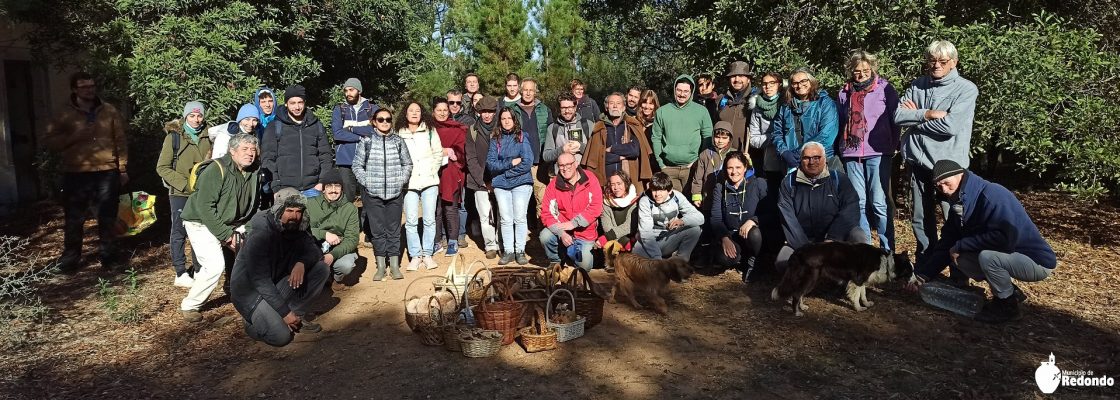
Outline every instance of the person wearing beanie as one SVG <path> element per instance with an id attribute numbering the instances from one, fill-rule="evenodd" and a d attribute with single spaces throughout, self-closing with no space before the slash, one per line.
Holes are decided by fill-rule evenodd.
<path id="1" fill-rule="evenodd" d="M 652 128 L 651 144 L 655 161 L 663 172 L 669 176 L 675 191 L 682 192 L 686 190 L 692 166 L 699 157 L 700 150 L 710 147 L 713 127 L 712 121 L 707 109 L 692 100 L 696 87 L 694 80 L 690 75 L 680 75 L 674 82 L 674 103 L 663 106 L 656 110 Z"/>
<path id="2" fill-rule="evenodd" d="M 255 105 L 249 104 L 244 104 L 239 109 L 236 119 L 223 124 L 220 124 L 208 129 L 209 135 L 213 142 L 211 159 L 217 159 L 223 156 L 227 153 L 229 139 L 234 135 L 242 133 L 257 135 L 259 124 L 259 114 Z"/>
<path id="3" fill-rule="evenodd" d="M 307 213 L 309 217 L 311 233 L 320 245 L 323 253 L 323 263 L 333 271 L 333 289 L 337 291 L 346 289 L 342 281 L 353 269 L 358 256 L 357 251 L 360 230 L 358 209 L 352 202 L 345 199 L 343 195 L 346 191 L 346 185 L 339 171 L 331 169 L 323 173 L 321 180 L 323 186 L 322 195 L 307 199 Z"/>
<path id="4" fill-rule="evenodd" d="M 156 164 L 156 171 L 163 181 L 164 186 L 168 189 L 168 198 L 171 221 L 169 246 L 173 269 L 176 275 L 173 284 L 178 287 L 191 287 L 194 274 L 199 267 L 198 256 L 192 252 L 192 266 L 186 266 L 185 247 L 187 236 L 181 215 L 183 210 L 192 191 L 188 184 L 191 169 L 197 164 L 211 158 L 212 148 L 216 145 L 211 134 L 212 129 L 205 129 L 205 107 L 199 101 L 192 101 L 185 104 L 181 118 L 167 122 L 164 126 L 165 136 L 160 154 Z M 220 145 L 228 146 L 228 138 Z"/>
<path id="5" fill-rule="evenodd" d="M 349 202 L 354 200 L 358 193 L 358 184 L 352 169 L 353 160 L 357 145 L 362 137 L 369 137 L 374 133 L 374 129 L 370 123 L 372 116 L 380 108 L 361 96 L 362 84 L 357 78 L 348 78 L 343 85 L 343 92 L 345 101 L 338 104 L 333 108 L 330 125 L 336 146 L 335 163 L 345 186 L 344 199 Z"/>
<path id="6" fill-rule="evenodd" d="M 941 237 L 917 263 L 910 287 L 914 292 L 924 282 L 941 277 L 941 270 L 954 265 L 971 279 L 987 281 L 994 298 L 974 317 L 981 322 L 1000 323 L 1021 318 L 1019 305 L 1028 297 L 1013 281 L 1036 282 L 1048 278 L 1057 266 L 1056 255 L 1015 195 L 1001 185 L 988 181 L 969 171 L 953 160 L 940 160 L 933 165 L 933 184 L 940 198 L 950 203 L 949 216 L 941 231 Z"/>
<path id="7" fill-rule="evenodd" d="M 262 145 L 262 168 L 272 177 L 268 188 L 274 193 L 285 187 L 291 187 L 301 191 L 312 189 L 322 191 L 321 174 L 334 167 L 334 153 L 322 123 L 310 110 L 306 102 L 306 91 L 302 85 L 292 85 L 285 90 L 285 104 L 278 112 L 277 120 L 265 129 Z"/>
<path id="8" fill-rule="evenodd" d="M 309 216 L 310 206 L 305 199 L 288 187 L 271 209 L 257 214 L 250 223 L 252 234 L 245 240 L 234 264 L 231 276 L 231 302 L 243 319 L 245 332 L 251 338 L 276 347 L 284 346 L 291 342 L 296 333 L 316 333 L 321 331 L 321 326 L 314 322 L 308 306 L 314 302 L 329 278 L 330 271 L 320 247 L 308 232 L 311 225 Z"/>

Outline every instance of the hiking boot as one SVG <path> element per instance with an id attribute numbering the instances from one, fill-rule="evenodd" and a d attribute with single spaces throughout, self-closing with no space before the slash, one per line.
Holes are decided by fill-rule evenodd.
<path id="1" fill-rule="evenodd" d="M 516 262 L 520 265 L 526 265 L 530 262 L 529 261 L 527 257 L 524 253 L 517 253 L 515 257 L 516 258 Z"/>
<path id="2" fill-rule="evenodd" d="M 379 282 L 383 280 L 386 276 L 386 269 L 388 262 L 387 257 L 375 256 L 376 270 L 375 274 L 372 278 L 374 282 Z"/>
<path id="3" fill-rule="evenodd" d="M 317 323 L 307 320 L 302 320 L 301 325 L 299 331 L 301 333 L 318 333 L 322 331 L 321 325 Z"/>
<path id="4" fill-rule="evenodd" d="M 1021 318 L 1021 313 L 1018 306 L 1018 301 L 1012 296 L 1005 299 L 996 298 L 985 304 L 982 310 L 974 317 L 977 321 L 994 324 L 1017 320 Z"/>
<path id="5" fill-rule="evenodd" d="M 411 272 L 417 271 L 421 264 L 422 260 L 422 256 L 414 256 L 410 258 L 410 262 L 406 268 L 406 271 Z"/>
<path id="6" fill-rule="evenodd" d="M 446 257 L 452 257 L 458 254 L 458 242 L 453 240 L 448 242 L 447 247 L 445 254 Z"/>
<path id="7" fill-rule="evenodd" d="M 184 273 L 178 275 L 175 279 L 173 284 L 175 287 L 188 288 L 192 287 L 194 280 L 189 273 L 184 272 Z"/>
<path id="8" fill-rule="evenodd" d="M 332 279 L 331 284 L 331 286 L 332 292 L 336 293 L 347 290 L 348 288 L 343 282 L 336 280 Z"/>
<path id="9" fill-rule="evenodd" d="M 102 257 L 100 261 L 102 268 L 108 271 L 119 273 L 124 272 L 129 269 L 129 264 L 127 260 L 120 257 L 114 256 L 110 256 L 106 257 Z"/>
<path id="10" fill-rule="evenodd" d="M 68 256 L 64 255 L 53 261 L 54 266 L 51 271 L 58 274 L 71 274 L 76 273 L 80 266 L 80 256 Z"/>
<path id="11" fill-rule="evenodd" d="M 513 253 L 506 253 L 501 255 L 501 257 L 498 262 L 498 265 L 506 265 L 514 261 L 514 257 L 515 258 Z"/>
<path id="12" fill-rule="evenodd" d="M 400 260 L 400 256 L 392 256 L 387 258 L 388 265 L 392 279 L 397 280 L 403 279 L 404 277 L 399 268 Z"/>
<path id="13" fill-rule="evenodd" d="M 752 283 L 751 275 L 756 263 L 756 257 L 752 256 L 747 258 L 740 271 L 742 274 L 741 279 L 744 284 Z"/>
<path id="14" fill-rule="evenodd" d="M 485 253 L 485 257 L 488 259 L 494 259 L 498 257 L 498 251 L 496 250 L 487 250 Z"/>
<path id="15" fill-rule="evenodd" d="M 196 323 L 200 322 L 204 319 L 201 314 L 198 310 L 181 310 L 181 314 L 186 322 L 191 323 Z"/>
<path id="16" fill-rule="evenodd" d="M 431 256 L 426 256 L 422 258 L 422 260 L 426 270 L 432 270 L 438 268 L 439 266 L 434 260 Z"/>
<path id="17" fill-rule="evenodd" d="M 1013 284 L 1013 288 L 1014 290 L 1011 298 L 1014 298 L 1018 304 L 1024 304 L 1028 301 L 1028 297 L 1018 286 Z"/>

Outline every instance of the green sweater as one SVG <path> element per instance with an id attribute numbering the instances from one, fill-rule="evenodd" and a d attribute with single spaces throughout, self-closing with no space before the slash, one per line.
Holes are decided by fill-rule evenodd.
<path id="1" fill-rule="evenodd" d="M 320 242 L 324 240 L 327 232 L 333 233 L 341 238 L 341 242 L 331 248 L 330 253 L 336 260 L 357 250 L 359 231 L 359 220 L 357 207 L 352 204 L 341 199 L 332 203 L 321 195 L 307 199 L 307 211 L 311 224 L 311 233 Z"/>
<path id="2" fill-rule="evenodd" d="M 652 145 L 655 158 L 660 167 L 673 166 L 686 166 L 697 160 L 701 149 L 709 147 L 713 130 L 711 118 L 706 108 L 699 104 L 689 101 L 683 107 L 675 103 L 662 106 L 656 110 L 652 131 Z"/>
<path id="3" fill-rule="evenodd" d="M 205 168 L 200 174 L 196 183 L 196 190 L 189 198 L 182 212 L 182 219 L 203 224 L 218 240 L 223 241 L 231 236 L 234 228 L 248 222 L 258 207 L 258 198 L 257 193 L 259 186 L 258 162 L 243 171 L 239 171 L 232 160 L 231 155 L 227 154 Z"/>

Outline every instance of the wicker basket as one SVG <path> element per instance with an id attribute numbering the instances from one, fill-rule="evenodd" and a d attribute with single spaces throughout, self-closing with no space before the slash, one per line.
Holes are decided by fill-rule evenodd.
<path id="1" fill-rule="evenodd" d="M 504 335 L 497 331 L 472 328 L 461 331 L 457 339 L 463 355 L 472 358 L 481 358 L 493 356 L 501 349 Z"/>
<path id="2" fill-rule="evenodd" d="M 464 257 L 461 253 L 454 256 L 445 276 L 445 280 L 436 282 L 435 287 L 439 289 L 451 291 L 457 298 L 462 297 L 467 288 L 472 276 L 470 269 L 463 258 Z"/>
<path id="3" fill-rule="evenodd" d="M 412 331 L 418 334 L 423 344 L 435 346 L 443 345 L 443 338 L 442 329 L 444 325 L 440 321 L 453 321 L 455 316 L 458 312 L 456 306 L 445 310 L 434 296 L 429 299 L 429 309 L 425 312 L 409 312 L 407 306 L 410 300 L 420 298 L 416 296 L 408 297 L 414 283 L 428 279 L 444 279 L 444 277 L 436 275 L 429 275 L 420 277 L 412 281 L 406 288 L 403 303 L 405 310 L 406 323 Z M 430 307 L 434 300 L 437 307 Z"/>
<path id="4" fill-rule="evenodd" d="M 589 329 L 600 323 L 603 319 L 604 299 L 596 292 L 592 289 L 592 281 L 587 271 L 580 268 L 575 268 L 575 273 L 571 274 L 567 282 L 560 287 L 571 291 L 575 298 L 575 309 L 578 315 L 584 316 L 586 319 L 585 329 Z"/>
<path id="5" fill-rule="evenodd" d="M 558 342 L 565 342 L 584 336 L 585 328 L 586 317 L 578 314 L 576 307 L 576 303 L 574 295 L 569 291 L 565 289 L 558 289 L 549 296 L 545 311 L 546 315 L 547 326 L 556 330 Z M 561 292 L 566 293 L 572 300 L 573 310 L 577 315 L 576 321 L 565 323 L 555 323 L 551 322 L 550 313 L 552 309 L 552 300 L 555 295 Z"/>
<path id="6" fill-rule="evenodd" d="M 507 345 L 513 342 L 515 337 L 517 326 L 522 316 L 524 305 L 512 299 L 512 292 L 506 288 L 505 293 L 506 300 L 490 302 L 485 301 L 473 308 L 473 313 L 480 328 L 488 330 L 495 330 L 502 333 L 502 344 Z M 498 282 L 492 281 L 487 287 L 491 287 Z"/>
<path id="7" fill-rule="evenodd" d="M 522 344 L 527 352 L 530 353 L 552 350 L 556 348 L 558 343 L 556 330 L 549 327 L 546 322 L 546 317 L 538 311 L 532 325 L 519 330 Z"/>

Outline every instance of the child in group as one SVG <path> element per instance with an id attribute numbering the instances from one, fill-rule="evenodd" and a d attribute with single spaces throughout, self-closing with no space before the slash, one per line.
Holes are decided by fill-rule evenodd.
<path id="1" fill-rule="evenodd" d="M 730 147 L 732 133 L 731 130 L 732 126 L 730 122 L 720 121 L 714 126 L 711 147 L 702 151 L 693 167 L 690 190 L 692 204 L 704 213 L 711 209 L 711 203 L 707 196 L 714 187 L 719 173 L 722 169 L 724 159 L 728 153 L 738 150 Z"/>

